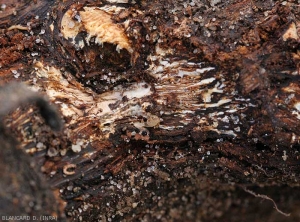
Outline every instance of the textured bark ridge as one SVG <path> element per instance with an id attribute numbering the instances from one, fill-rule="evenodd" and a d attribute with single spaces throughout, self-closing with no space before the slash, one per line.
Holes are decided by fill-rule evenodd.
<path id="1" fill-rule="evenodd" d="M 32 161 L 36 162 L 52 187 L 59 190 L 61 199 L 66 202 L 65 212 L 70 220 L 95 221 L 206 221 L 219 220 L 240 221 L 242 216 L 247 222 L 262 219 L 274 221 L 294 221 L 300 219 L 296 207 L 299 202 L 297 187 L 299 182 L 300 90 L 299 83 L 300 65 L 300 39 L 299 2 L 293 1 L 148 1 L 115 0 L 101 1 L 39 1 L 6 1 L 1 5 L 0 22 L 1 31 L 0 42 L 0 79 L 4 83 L 17 79 L 25 82 L 33 89 L 44 93 L 58 106 L 65 123 L 64 131 L 59 134 L 52 133 L 43 125 L 35 109 L 17 110 L 6 118 L 5 123 L 15 134 L 24 150 L 33 156 Z M 272 207 L 274 203 L 284 212 L 292 213 L 287 219 Z M 266 198 L 262 205 L 257 198 L 267 194 L 274 202 Z"/>
<path id="2" fill-rule="evenodd" d="M 64 207 L 59 204 L 55 199 L 54 194 L 37 168 L 36 170 L 36 165 L 24 151 L 18 147 L 16 140 L 10 135 L 7 132 L 2 124 L 4 116 L 19 106 L 29 103 L 36 103 L 42 116 L 43 116 L 46 122 L 53 130 L 58 131 L 62 128 L 61 120 L 56 110 L 49 103 L 45 98 L 37 93 L 30 90 L 23 84 L 17 83 L 12 83 L 0 87 L 0 102 L 2 105 L 0 109 L 0 128 L 1 132 L 0 167 L 1 171 L 0 196 L 0 201 L 1 205 L 0 214 L 3 221 L 7 220 L 11 221 L 26 220 L 30 220 L 35 217 L 41 219 L 41 215 L 46 218 L 55 217 L 61 221 L 65 221 Z"/>

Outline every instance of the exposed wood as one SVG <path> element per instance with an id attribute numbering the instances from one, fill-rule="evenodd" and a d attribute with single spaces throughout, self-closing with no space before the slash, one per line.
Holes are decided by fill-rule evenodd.
<path id="1" fill-rule="evenodd" d="M 65 122 L 64 131 L 60 134 L 53 134 L 44 127 L 35 110 L 17 110 L 6 118 L 6 127 L 16 131 L 14 135 L 19 139 L 21 147 L 33 157 L 51 186 L 59 190 L 62 198 L 66 203 L 66 214 L 70 220 L 100 220 L 187 221 L 218 220 L 240 221 L 228 212 L 238 212 L 236 204 L 241 203 L 239 215 L 247 221 L 254 221 L 251 212 L 257 211 L 263 218 L 273 221 L 282 220 L 283 216 L 273 212 L 272 204 L 261 206 L 258 200 L 246 193 L 245 189 L 273 198 L 279 209 L 292 215 L 284 221 L 300 220 L 295 208 L 300 201 L 292 198 L 299 183 L 300 89 L 299 85 L 300 63 L 300 37 L 299 4 L 295 1 L 162 1 L 39 1 L 3 2 L 0 17 L 1 36 L 0 77 L 2 83 L 19 80 L 27 83 L 31 88 L 44 93 L 57 105 Z M 246 206 L 247 200 L 254 204 Z"/>

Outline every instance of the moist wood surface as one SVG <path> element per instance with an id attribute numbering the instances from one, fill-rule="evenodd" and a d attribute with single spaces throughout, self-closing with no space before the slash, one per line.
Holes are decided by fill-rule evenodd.
<path id="1" fill-rule="evenodd" d="M 285 221 L 299 221 L 299 162 L 300 92 L 299 84 L 300 64 L 299 1 L 293 1 L 155 1 L 2 1 L 0 15 L 0 80 L 3 85 L 11 81 L 25 81 L 30 87 L 47 95 L 58 107 L 65 123 L 65 129 L 60 133 L 53 133 L 43 122 L 34 107 L 23 107 L 10 114 L 4 121 L 7 128 L 19 142 L 21 147 L 27 154 L 26 158 L 33 162 L 44 175 L 47 185 L 60 192 L 57 202 L 66 202 L 65 213 L 70 221 Z M 274 200 L 280 210 L 291 215 L 286 217 L 275 210 L 272 201 L 258 199 L 244 190 L 251 190 L 258 194 L 266 195 Z"/>

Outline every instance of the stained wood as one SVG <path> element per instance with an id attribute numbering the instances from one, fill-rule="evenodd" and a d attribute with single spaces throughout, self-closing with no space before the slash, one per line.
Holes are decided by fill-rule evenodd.
<path id="1" fill-rule="evenodd" d="M 22 148 L 32 155 L 51 186 L 60 190 L 60 198 L 66 202 L 65 211 L 70 220 L 81 216 L 83 221 L 91 220 L 128 220 L 203 221 L 222 220 L 239 221 L 242 216 L 247 221 L 259 219 L 294 221 L 299 219 L 295 207 L 298 203 L 296 188 L 299 184 L 299 67 L 299 7 L 295 1 L 195 1 L 189 2 L 167 1 L 27 1 L 4 3 L 6 7 L 0 14 L 1 37 L 0 77 L 2 83 L 17 79 L 46 94 L 58 107 L 65 122 L 65 130 L 60 134 L 55 134 L 45 128 L 35 109 L 18 110 L 7 117 L 5 126 L 15 131 L 14 136 L 18 138 Z M 261 206 L 259 200 L 244 191 L 245 187 L 272 197 L 281 209 L 292 214 L 287 219 L 274 210 L 272 203 Z M 113 30 L 116 35 L 113 39 L 105 30 Z M 239 212 L 237 217 L 227 212 Z M 91 20 L 86 13 L 98 19 Z M 94 29 L 90 29 L 92 21 Z"/>

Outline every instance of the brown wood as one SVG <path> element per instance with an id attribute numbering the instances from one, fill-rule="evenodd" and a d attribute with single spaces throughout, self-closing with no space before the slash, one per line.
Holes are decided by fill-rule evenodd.
<path id="1" fill-rule="evenodd" d="M 242 221 L 299 221 L 298 204 L 299 166 L 300 90 L 299 86 L 300 62 L 300 40 L 299 1 L 167 1 L 138 1 L 124 0 L 92 1 L 39 1 L 4 1 L 0 15 L 0 79 L 3 84 L 15 80 L 26 82 L 30 87 L 46 94 L 58 106 L 65 123 L 65 128 L 60 134 L 53 133 L 43 124 L 35 109 L 20 109 L 10 114 L 5 121 L 7 129 L 11 129 L 25 151 L 30 154 L 51 186 L 60 191 L 60 197 L 66 204 L 65 212 L 70 220 L 101 221 Z M 284 212 L 292 214 L 289 218 L 272 208 L 274 203 Z M 262 205 L 258 198 L 266 195 L 273 199 L 273 203 L 265 197 Z M 251 195 L 247 190 L 253 190 L 256 195 Z"/>

